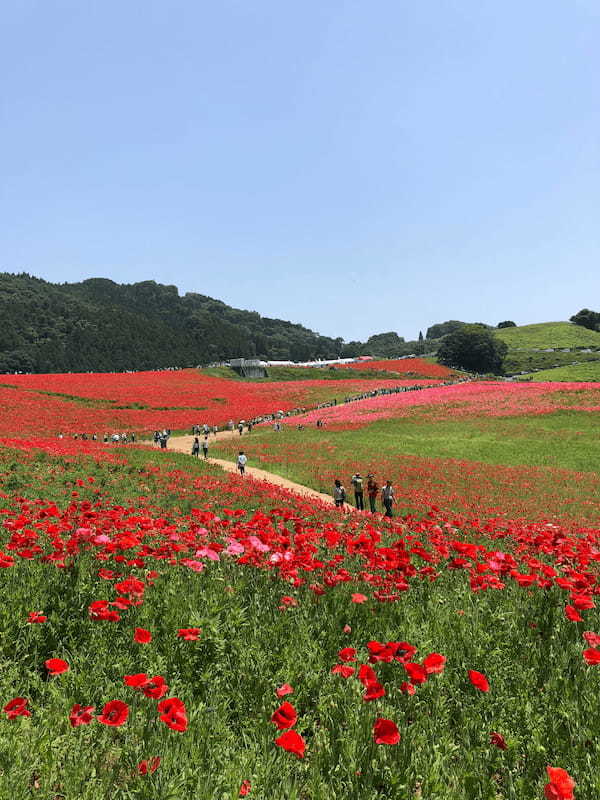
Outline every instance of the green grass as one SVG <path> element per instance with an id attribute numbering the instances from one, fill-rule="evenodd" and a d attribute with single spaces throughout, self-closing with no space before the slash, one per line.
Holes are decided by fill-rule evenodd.
<path id="1" fill-rule="evenodd" d="M 600 348 L 600 333 L 566 322 L 549 322 L 494 330 L 494 334 L 508 345 L 511 350 L 519 348 L 529 349 L 538 348 Z"/>
<path id="2" fill-rule="evenodd" d="M 504 370 L 506 374 L 514 374 L 524 371 L 545 370 L 560 367 L 569 366 L 575 361 L 600 362 L 600 352 L 596 351 L 589 353 L 579 351 L 566 353 L 561 351 L 547 352 L 524 350 L 510 350 L 504 361 Z"/>
<path id="3" fill-rule="evenodd" d="M 556 381 L 567 382 L 588 381 L 592 382 L 596 381 L 600 381 L 600 360 L 596 360 L 585 363 L 577 364 L 550 369 L 542 370 L 531 375 L 523 376 L 519 379 L 530 381 Z"/>

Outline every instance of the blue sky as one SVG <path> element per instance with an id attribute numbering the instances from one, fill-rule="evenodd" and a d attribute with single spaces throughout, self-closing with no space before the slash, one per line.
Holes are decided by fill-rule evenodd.
<path id="1" fill-rule="evenodd" d="M 507 318 L 523 323 L 566 318 L 584 306 L 600 309 L 600 5 L 596 0 L 383 2 L 237 2 L 4 0 L 0 16 L 0 271 L 24 271 L 57 282 L 104 275 L 122 283 L 153 279 L 350 340 L 393 329 L 410 339 L 430 324 L 452 318 L 496 323 Z"/>

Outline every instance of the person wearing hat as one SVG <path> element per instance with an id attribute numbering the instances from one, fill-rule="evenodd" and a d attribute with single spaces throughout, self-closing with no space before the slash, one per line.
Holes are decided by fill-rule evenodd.
<path id="1" fill-rule="evenodd" d="M 369 499 L 371 513 L 376 513 L 376 502 L 379 492 L 379 486 L 372 473 L 367 476 L 367 492 Z"/>
<path id="2" fill-rule="evenodd" d="M 355 502 L 357 510 L 364 510 L 363 485 L 363 480 L 358 471 L 352 478 L 352 484 L 354 488 Z"/>

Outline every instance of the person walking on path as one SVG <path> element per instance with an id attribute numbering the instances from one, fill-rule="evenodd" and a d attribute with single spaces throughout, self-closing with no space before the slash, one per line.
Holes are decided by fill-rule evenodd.
<path id="1" fill-rule="evenodd" d="M 199 438 L 196 436 L 193 443 L 192 450 L 192 456 L 199 457 L 200 445 Z"/>
<path id="2" fill-rule="evenodd" d="M 367 493 L 369 498 L 370 510 L 373 514 L 376 512 L 376 502 L 379 492 L 379 486 L 372 473 L 367 475 Z"/>
<path id="3" fill-rule="evenodd" d="M 208 451 L 209 447 L 208 434 L 204 439 L 202 443 L 202 448 L 205 461 L 208 457 Z"/>
<path id="4" fill-rule="evenodd" d="M 352 478 L 352 483 L 354 490 L 355 499 L 355 503 L 357 510 L 364 510 L 364 502 L 363 479 L 358 471 Z"/>
<path id="5" fill-rule="evenodd" d="M 394 491 L 390 480 L 387 480 L 385 485 L 382 490 L 382 502 L 385 509 L 385 516 L 389 517 L 393 517 L 392 507 L 394 502 Z"/>
<path id="6" fill-rule="evenodd" d="M 336 507 L 343 507 L 346 499 L 346 494 L 345 489 L 341 484 L 340 480 L 336 479 L 334 485 L 333 496 Z"/>
<path id="7" fill-rule="evenodd" d="M 237 464 L 238 469 L 241 475 L 243 476 L 245 472 L 245 468 L 247 461 L 247 457 L 244 452 L 245 451 L 240 451 L 238 455 Z"/>
<path id="8" fill-rule="evenodd" d="M 241 420 L 238 424 L 238 431 L 240 436 L 242 436 L 243 432 L 243 423 Z"/>

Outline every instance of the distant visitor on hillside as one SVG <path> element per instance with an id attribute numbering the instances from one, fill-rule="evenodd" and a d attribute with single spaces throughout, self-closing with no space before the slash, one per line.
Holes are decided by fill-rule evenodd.
<path id="1" fill-rule="evenodd" d="M 376 502 L 379 492 L 379 485 L 375 479 L 374 475 L 371 473 L 367 475 L 367 493 L 369 498 L 370 510 L 374 514 L 376 511 Z"/>
<path id="2" fill-rule="evenodd" d="M 392 508 L 395 499 L 394 495 L 394 491 L 390 480 L 387 480 L 385 485 L 382 490 L 382 502 L 385 509 L 385 516 L 389 517 L 393 516 Z"/>
<path id="3" fill-rule="evenodd" d="M 356 508 L 359 510 L 364 510 L 364 501 L 363 480 L 360 473 L 355 473 L 352 478 L 352 484 L 354 489 L 355 501 Z"/>
<path id="4" fill-rule="evenodd" d="M 241 475 L 244 475 L 245 471 L 245 467 L 247 462 L 247 457 L 244 452 L 245 451 L 240 451 L 238 455 L 237 464 L 238 469 Z"/>
<path id="5" fill-rule="evenodd" d="M 208 435 L 206 435 L 202 443 L 202 447 L 204 458 L 205 459 L 207 459 L 208 455 L 209 446 Z"/>
<path id="6" fill-rule="evenodd" d="M 243 433 L 243 430 L 244 426 L 243 421 L 240 421 L 238 424 L 238 430 L 240 437 Z"/>
<path id="7" fill-rule="evenodd" d="M 197 435 L 194 439 L 192 447 L 192 456 L 199 457 L 200 448 L 200 444 L 198 436 Z"/>
<path id="8" fill-rule="evenodd" d="M 346 494 L 345 489 L 342 484 L 340 480 L 336 479 L 334 483 L 333 497 L 336 507 L 343 507 L 346 499 Z"/>

